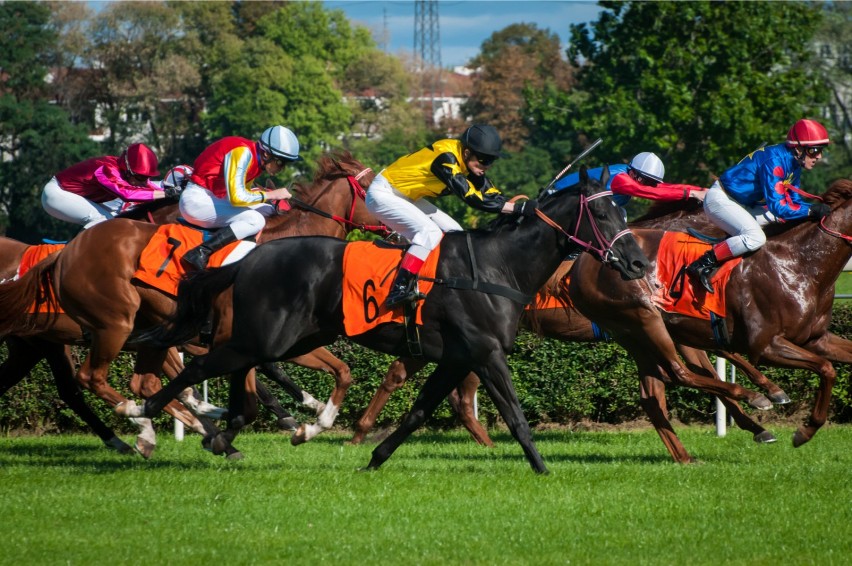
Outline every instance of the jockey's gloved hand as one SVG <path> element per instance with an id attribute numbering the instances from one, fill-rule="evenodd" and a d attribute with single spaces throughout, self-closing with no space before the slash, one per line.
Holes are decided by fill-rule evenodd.
<path id="1" fill-rule="evenodd" d="M 535 216 L 535 212 L 538 207 L 538 202 L 534 199 L 530 199 L 528 200 L 523 200 L 519 202 L 515 203 L 514 210 L 514 214 L 526 217 L 530 217 Z"/>
<path id="2" fill-rule="evenodd" d="M 167 186 L 163 189 L 166 198 L 175 198 L 179 197 L 182 191 L 180 186 Z"/>
<path id="3" fill-rule="evenodd" d="M 809 216 L 820 219 L 830 214 L 831 210 L 830 206 L 821 202 L 817 202 L 810 205 Z"/>

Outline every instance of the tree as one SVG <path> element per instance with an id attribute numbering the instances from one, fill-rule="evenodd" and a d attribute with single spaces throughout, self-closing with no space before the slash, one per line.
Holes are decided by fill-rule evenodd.
<path id="1" fill-rule="evenodd" d="M 77 231 L 76 227 L 54 220 L 43 211 L 40 202 L 41 189 L 54 173 L 96 152 L 95 144 L 88 139 L 85 128 L 73 125 L 65 111 L 49 102 L 47 81 L 49 56 L 56 44 L 56 36 L 50 29 L 50 11 L 47 5 L 30 2 L 5 2 L 0 4 L 0 49 L 0 142 L 0 228 L 7 236 L 35 244 L 42 236 L 69 237 Z"/>
<path id="2" fill-rule="evenodd" d="M 607 162 L 626 160 L 639 151 L 656 151 L 667 165 L 666 178 L 674 182 L 690 181 L 707 186 L 711 175 L 720 173 L 762 142 L 778 143 L 795 120 L 812 114 L 827 98 L 818 70 L 812 64 L 810 44 L 820 20 L 820 9 L 806 3 L 698 2 L 605 2 L 600 3 L 605 9 L 590 28 L 585 24 L 572 26 L 568 57 L 581 68 L 573 92 L 550 89 L 530 94 L 531 116 L 538 128 L 536 142 L 543 147 L 565 147 L 569 141 L 575 153 L 589 140 L 601 137 L 606 141 L 594 157 Z"/>
<path id="3" fill-rule="evenodd" d="M 561 57 L 559 37 L 548 30 L 539 30 L 535 24 L 512 24 L 493 34 L 483 42 L 480 54 L 471 60 L 470 65 L 478 70 L 473 77 L 473 92 L 463 108 L 464 113 L 475 122 L 489 123 L 499 130 L 509 151 L 517 151 L 524 148 L 530 135 L 530 124 L 527 120 L 525 89 L 541 89 L 546 86 L 566 91 L 572 86 L 572 69 L 570 64 Z"/>

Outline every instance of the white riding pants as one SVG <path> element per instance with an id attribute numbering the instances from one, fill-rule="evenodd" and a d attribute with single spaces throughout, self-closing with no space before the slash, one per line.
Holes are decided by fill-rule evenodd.
<path id="1" fill-rule="evenodd" d="M 102 203 L 95 203 L 79 195 L 64 190 L 54 176 L 45 186 L 41 196 L 43 208 L 49 215 L 64 221 L 82 226 L 86 229 L 94 225 L 114 217 L 120 212 L 124 201 L 119 198 Z"/>
<path id="2" fill-rule="evenodd" d="M 226 198 L 217 198 L 210 190 L 189 181 L 186 188 L 181 194 L 179 205 L 180 214 L 189 222 L 203 228 L 220 228 L 228 225 L 233 231 L 239 240 L 258 234 L 266 224 L 266 217 L 275 213 L 275 207 L 268 203 L 262 203 L 246 206 L 235 206 Z"/>
<path id="3" fill-rule="evenodd" d="M 380 173 L 374 179 L 368 189 L 365 201 L 368 210 L 387 226 L 407 239 L 412 245 L 408 252 L 424 261 L 430 252 L 439 245 L 444 232 L 461 231 L 462 227 L 450 216 L 425 199 L 412 200 L 395 189 Z"/>
<path id="4" fill-rule="evenodd" d="M 752 207 L 748 210 L 728 196 L 717 180 L 709 189 L 704 200 L 704 210 L 709 219 L 718 227 L 732 236 L 726 240 L 733 256 L 737 257 L 761 248 L 766 243 L 766 237 L 761 227 L 775 220 L 774 216 L 763 207 Z"/>

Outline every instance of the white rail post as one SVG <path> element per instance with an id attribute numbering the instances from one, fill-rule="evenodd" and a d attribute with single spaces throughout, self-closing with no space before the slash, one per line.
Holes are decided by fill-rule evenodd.
<path id="1" fill-rule="evenodd" d="M 175 418 L 174 425 L 174 435 L 176 441 L 184 441 L 184 424 L 179 420 Z M 179 354 L 180 361 L 183 362 L 184 356 L 181 351 Z"/>
<path id="2" fill-rule="evenodd" d="M 726 436 L 727 418 L 726 408 L 718 398 L 716 398 L 716 428 L 717 436 L 722 437 Z M 715 367 L 718 378 L 724 381 L 726 380 L 726 361 L 722 356 L 717 356 Z"/>

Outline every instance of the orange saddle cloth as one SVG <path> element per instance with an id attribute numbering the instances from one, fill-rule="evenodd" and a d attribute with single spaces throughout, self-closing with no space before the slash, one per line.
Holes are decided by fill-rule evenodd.
<path id="1" fill-rule="evenodd" d="M 184 254 L 191 249 L 201 244 L 203 240 L 203 232 L 198 229 L 179 224 L 167 224 L 159 227 L 157 231 L 142 252 L 137 270 L 134 274 L 135 279 L 172 296 L 177 296 L 178 285 L 183 276 L 189 271 L 180 260 Z M 208 267 L 219 267 L 240 241 L 229 244 L 212 254 L 208 263 Z"/>
<path id="2" fill-rule="evenodd" d="M 708 320 L 711 318 L 711 312 L 723 318 L 726 314 L 726 306 L 725 295 L 726 285 L 733 271 L 741 262 L 742 257 L 723 262 L 711 279 L 715 292 L 709 295 L 702 285 L 684 273 L 682 279 L 678 278 L 682 269 L 711 248 L 710 244 L 683 232 L 665 232 L 660 244 L 657 259 L 657 279 L 663 287 L 657 291 L 656 302 L 665 311 Z M 683 293 L 673 298 L 671 294 L 673 284 L 675 289 Z"/>
<path id="3" fill-rule="evenodd" d="M 403 249 L 380 247 L 371 242 L 352 242 L 346 246 L 343 259 L 343 301 L 344 327 L 346 336 L 355 336 L 371 330 L 380 324 L 392 322 L 403 323 L 403 309 L 401 305 L 391 310 L 384 305 L 397 271 L 398 266 L 404 253 Z M 420 278 L 434 278 L 439 255 L 439 248 L 432 252 L 420 271 Z M 432 281 L 419 280 L 418 286 L 421 293 L 428 295 L 434 285 Z M 421 313 L 422 309 L 418 309 L 416 324 L 422 324 Z"/>
<path id="4" fill-rule="evenodd" d="M 66 244 L 42 244 L 30 246 L 25 250 L 17 271 L 17 278 L 21 277 L 35 265 L 47 257 L 63 249 Z M 35 304 L 29 310 L 30 314 L 38 312 L 41 313 L 51 312 L 48 308 L 46 302 L 35 308 Z M 45 294 L 49 293 L 52 295 L 53 291 L 51 287 Z M 64 312 L 60 307 L 56 312 L 60 313 Z"/>

